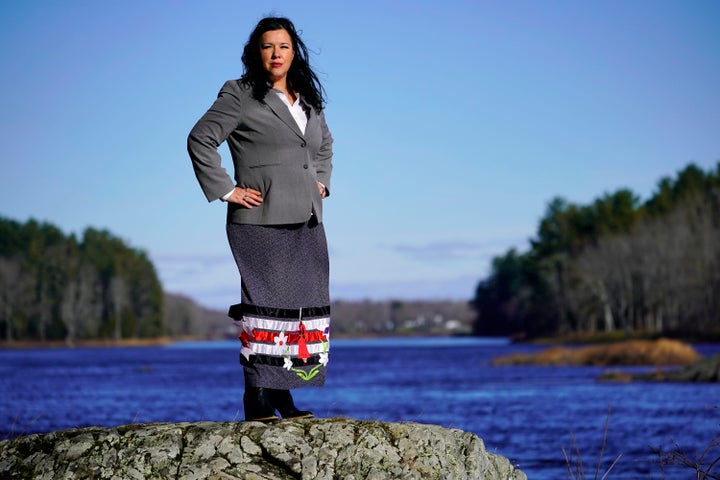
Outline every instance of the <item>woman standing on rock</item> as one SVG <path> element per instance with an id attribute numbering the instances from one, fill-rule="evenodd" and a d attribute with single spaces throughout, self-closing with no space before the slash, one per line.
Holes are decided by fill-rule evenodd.
<path id="1" fill-rule="evenodd" d="M 312 412 L 297 410 L 289 390 L 305 386 L 323 386 L 328 362 L 330 314 L 328 250 L 322 219 L 322 202 L 329 194 L 332 159 L 332 137 L 325 122 L 323 88 L 308 61 L 308 51 L 289 19 L 271 17 L 260 20 L 244 48 L 242 58 L 244 73 L 240 79 L 225 82 L 214 103 L 193 128 L 188 137 L 188 149 L 197 179 L 208 201 L 221 200 L 227 202 L 227 238 L 241 277 L 241 303 L 231 306 L 228 313 L 242 329 L 240 362 L 244 370 L 245 390 L 243 400 L 246 420 L 269 421 L 277 419 L 276 410 L 284 419 L 313 417 Z M 217 148 L 225 141 L 228 145 L 234 165 L 234 179 L 223 169 Z"/>

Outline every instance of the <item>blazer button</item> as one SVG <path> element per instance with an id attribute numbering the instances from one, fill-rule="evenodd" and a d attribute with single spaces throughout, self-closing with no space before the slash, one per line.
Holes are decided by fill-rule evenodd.
<path id="1" fill-rule="evenodd" d="M 303 164 L 303 168 L 306 169 L 308 169 L 308 164 Z"/>
<path id="2" fill-rule="evenodd" d="M 305 148 L 307 144 L 305 143 L 307 142 L 302 142 L 301 145 L 302 148 Z"/>

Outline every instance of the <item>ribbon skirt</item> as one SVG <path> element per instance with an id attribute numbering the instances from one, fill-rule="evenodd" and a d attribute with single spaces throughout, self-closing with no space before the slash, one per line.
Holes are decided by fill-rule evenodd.
<path id="1" fill-rule="evenodd" d="M 313 219 L 304 224 L 273 226 L 227 224 L 228 240 L 241 277 L 241 303 L 230 307 L 229 315 L 241 329 L 239 337 L 242 343 L 240 361 L 243 367 L 246 386 L 280 389 L 291 389 L 306 386 L 319 386 L 324 385 L 329 358 L 330 309 L 329 292 L 329 267 L 327 245 L 324 228 Z"/>

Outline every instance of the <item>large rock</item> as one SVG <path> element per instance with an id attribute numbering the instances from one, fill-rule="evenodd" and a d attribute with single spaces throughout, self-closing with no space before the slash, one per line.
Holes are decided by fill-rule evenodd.
<path id="1" fill-rule="evenodd" d="M 234 479 L 259 480 L 336 479 L 340 480 L 381 479 L 495 479 L 499 480 L 526 479 L 526 475 L 513 467 L 506 458 L 486 451 L 482 440 L 473 433 L 416 423 L 390 423 L 344 419 L 308 419 L 304 420 L 285 420 L 270 424 L 251 422 L 210 422 L 167 424 L 141 424 L 112 428 L 94 427 L 30 435 L 0 442 L 0 479 L 78 479 L 83 478 L 120 480 L 135 479 Z"/>

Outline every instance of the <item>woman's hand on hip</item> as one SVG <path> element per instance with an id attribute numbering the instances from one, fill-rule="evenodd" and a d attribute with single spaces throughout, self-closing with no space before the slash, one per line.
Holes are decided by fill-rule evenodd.
<path id="1" fill-rule="evenodd" d="M 235 187 L 231 195 L 227 199 L 228 202 L 237 203 L 247 208 L 251 208 L 255 206 L 258 206 L 264 202 L 260 192 L 251 188 L 247 188 Z"/>

